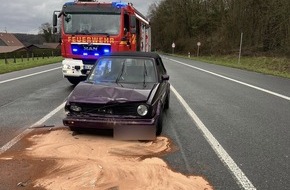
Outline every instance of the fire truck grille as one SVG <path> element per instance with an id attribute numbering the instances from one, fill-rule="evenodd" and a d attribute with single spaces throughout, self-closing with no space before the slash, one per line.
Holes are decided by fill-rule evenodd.
<path id="1" fill-rule="evenodd" d="M 90 56 L 100 56 L 111 52 L 111 45 L 94 45 L 86 44 L 72 44 L 71 46 L 71 50 L 73 55 Z"/>

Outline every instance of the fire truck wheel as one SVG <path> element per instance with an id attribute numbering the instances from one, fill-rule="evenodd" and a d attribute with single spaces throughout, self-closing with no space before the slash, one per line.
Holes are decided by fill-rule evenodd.
<path id="1" fill-rule="evenodd" d="M 68 80 L 71 84 L 76 85 L 80 82 L 86 79 L 85 77 L 67 77 Z"/>

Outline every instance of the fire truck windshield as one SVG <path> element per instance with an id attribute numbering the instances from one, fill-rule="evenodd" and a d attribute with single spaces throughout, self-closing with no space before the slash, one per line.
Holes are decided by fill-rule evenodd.
<path id="1" fill-rule="evenodd" d="M 118 35 L 120 31 L 120 15 L 108 14 L 80 14 L 74 13 L 70 14 L 66 13 L 64 17 L 64 32 L 68 34 L 97 34 L 114 35 Z"/>

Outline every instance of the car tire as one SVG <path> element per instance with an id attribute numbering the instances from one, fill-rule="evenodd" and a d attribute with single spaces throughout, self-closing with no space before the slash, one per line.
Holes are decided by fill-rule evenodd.
<path id="1" fill-rule="evenodd" d="M 71 126 L 69 127 L 71 131 L 78 133 L 80 133 L 81 129 L 77 127 Z"/>
<path id="2" fill-rule="evenodd" d="M 170 98 L 170 94 L 169 92 L 165 101 L 164 108 L 165 110 L 169 109 Z"/>
<path id="3" fill-rule="evenodd" d="M 156 132 L 156 136 L 160 136 L 162 132 L 163 124 L 163 114 L 161 113 L 157 121 Z"/>

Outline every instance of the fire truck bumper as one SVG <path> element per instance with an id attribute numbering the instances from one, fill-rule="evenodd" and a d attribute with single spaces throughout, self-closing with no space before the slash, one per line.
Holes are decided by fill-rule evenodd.
<path id="1" fill-rule="evenodd" d="M 62 62 L 62 72 L 64 77 L 83 77 L 87 76 L 87 75 L 86 71 L 92 69 L 90 68 L 84 68 L 87 67 L 83 64 L 82 60 L 68 59 L 64 59 Z"/>

